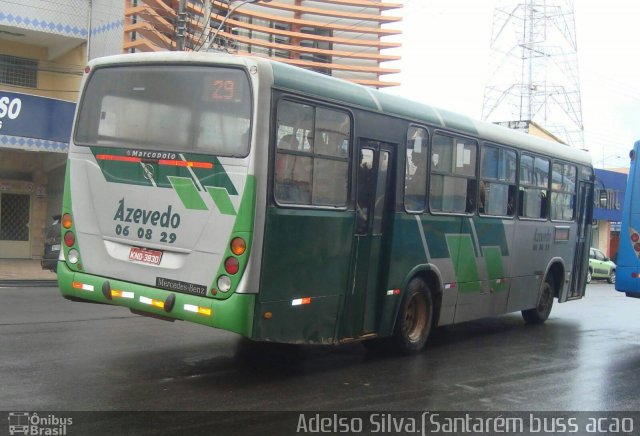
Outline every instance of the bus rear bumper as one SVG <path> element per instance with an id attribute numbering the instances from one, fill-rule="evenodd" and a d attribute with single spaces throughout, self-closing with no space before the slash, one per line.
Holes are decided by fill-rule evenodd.
<path id="1" fill-rule="evenodd" d="M 624 292 L 627 297 L 640 298 L 640 272 L 637 267 L 627 267 L 618 265 L 616 272 L 616 278 L 615 289 L 620 292 Z"/>
<path id="2" fill-rule="evenodd" d="M 88 274 L 71 271 L 64 262 L 58 262 L 57 274 L 59 289 L 64 297 L 72 300 L 121 306 L 158 318 L 183 320 L 234 332 L 250 338 L 252 334 L 255 299 L 255 294 L 234 294 L 224 300 L 219 300 L 193 295 L 180 293 Z"/>

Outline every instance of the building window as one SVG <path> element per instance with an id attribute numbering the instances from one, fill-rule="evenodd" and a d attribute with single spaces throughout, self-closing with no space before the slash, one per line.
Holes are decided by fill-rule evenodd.
<path id="1" fill-rule="evenodd" d="M 596 190 L 596 194 L 594 203 L 596 208 L 606 209 L 613 210 L 620 210 L 621 206 L 620 199 L 621 195 L 620 191 L 616 190 L 608 189 L 601 188 Z"/>
<path id="2" fill-rule="evenodd" d="M 290 45 L 292 39 L 288 36 L 277 34 L 272 34 L 272 42 L 285 45 Z M 274 48 L 276 49 L 272 49 L 272 56 L 282 58 L 290 58 L 291 56 L 290 51 L 279 48 Z M 290 31 L 290 27 L 288 24 L 278 23 L 272 23 L 272 28 L 278 30 L 286 31 Z"/>
<path id="3" fill-rule="evenodd" d="M 0 55 L 0 83 L 13 86 L 17 86 L 35 88 L 37 87 L 37 79 L 38 61 L 33 59 L 23 58 L 7 55 Z"/>
<path id="4" fill-rule="evenodd" d="M 301 47 L 306 47 L 315 49 L 332 50 L 332 45 L 330 42 L 314 39 L 303 39 L 299 42 Z M 332 62 L 331 56 L 325 54 L 311 53 L 301 53 L 299 59 L 312 62 L 327 63 L 327 64 Z M 311 27 L 302 27 L 300 30 L 301 33 L 326 37 L 332 37 L 332 32 L 328 29 L 322 29 Z M 307 68 L 324 74 L 331 75 L 331 70 L 327 68 L 313 67 L 309 67 Z"/>

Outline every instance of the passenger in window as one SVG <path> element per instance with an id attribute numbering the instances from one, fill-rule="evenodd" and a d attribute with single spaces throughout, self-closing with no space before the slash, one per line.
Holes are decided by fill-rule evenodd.
<path id="1" fill-rule="evenodd" d="M 299 148 L 299 144 L 297 139 L 294 135 L 290 134 L 287 134 L 282 137 L 278 143 L 278 149 L 292 150 L 296 150 Z"/>
<path id="2" fill-rule="evenodd" d="M 425 209 L 426 179 L 426 161 L 425 156 L 426 152 L 411 151 L 409 157 L 410 162 L 409 165 L 406 183 L 406 203 L 408 211 L 419 211 Z"/>
<path id="3" fill-rule="evenodd" d="M 466 202 L 465 213 L 472 213 L 475 211 L 476 203 L 476 184 L 474 180 L 468 179 L 467 183 Z"/>
<path id="4" fill-rule="evenodd" d="M 507 211 L 507 215 L 509 216 L 513 216 L 515 211 L 516 190 L 516 186 L 510 185 L 508 189 L 508 196 Z"/>
<path id="5" fill-rule="evenodd" d="M 485 183 L 484 181 L 480 181 L 480 196 L 478 206 L 479 213 L 484 214 L 485 212 L 485 204 L 486 192 Z"/>
<path id="6" fill-rule="evenodd" d="M 307 170 L 305 161 L 311 159 L 302 157 L 298 160 L 298 156 L 279 152 L 276 157 L 275 170 L 275 195 L 277 200 L 284 203 L 303 204 L 310 204 L 311 196 L 310 184 L 305 181 L 305 174 L 300 174 L 301 169 Z M 289 134 L 282 137 L 278 144 L 278 149 L 285 150 L 297 150 L 298 146 L 298 142 L 295 136 Z M 306 175 L 310 174 L 309 170 Z"/>
<path id="7" fill-rule="evenodd" d="M 369 227 L 369 211 L 373 198 L 375 190 L 375 175 L 373 169 L 373 153 L 369 150 L 361 150 L 360 168 L 358 172 L 358 191 L 356 209 L 357 220 L 356 231 L 359 235 L 366 233 Z"/>

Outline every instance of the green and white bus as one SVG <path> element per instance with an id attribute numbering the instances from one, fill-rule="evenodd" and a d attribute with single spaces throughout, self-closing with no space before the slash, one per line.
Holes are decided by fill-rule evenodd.
<path id="1" fill-rule="evenodd" d="M 404 353 L 423 349 L 431 328 L 520 310 L 528 323 L 545 322 L 554 302 L 581 298 L 584 293 L 590 235 L 593 171 L 588 153 L 337 79 L 265 59 L 221 54 L 176 52 L 122 55 L 93 60 L 87 67 L 69 150 L 62 215 L 63 248 L 57 269 L 61 293 L 70 300 L 125 306 L 135 313 L 165 320 L 184 320 L 235 332 L 257 341 L 328 344 L 391 336 Z"/>

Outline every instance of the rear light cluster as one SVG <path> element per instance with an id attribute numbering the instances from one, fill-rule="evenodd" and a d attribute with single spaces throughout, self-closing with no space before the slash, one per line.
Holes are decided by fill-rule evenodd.
<path id="1" fill-rule="evenodd" d="M 220 275 L 217 281 L 217 290 L 223 292 L 228 292 L 231 288 L 231 279 L 228 275 L 232 276 L 238 273 L 240 269 L 240 263 L 237 257 L 245 254 L 247 246 L 245 240 L 239 237 L 235 237 L 230 244 L 230 250 L 233 255 L 226 258 L 224 262 L 224 269 L 227 275 Z M 216 291 L 214 288 L 211 292 L 215 295 Z"/>
<path id="2" fill-rule="evenodd" d="M 78 264 L 80 258 L 79 253 L 74 247 L 76 242 L 76 238 L 74 233 L 72 229 L 73 224 L 73 220 L 71 214 L 65 213 L 62 217 L 61 223 L 63 228 L 66 230 L 63 237 L 64 242 L 67 247 L 70 248 L 67 255 L 67 260 L 72 264 Z"/>
<path id="3" fill-rule="evenodd" d="M 631 228 L 629 228 L 630 234 L 630 238 L 633 245 L 633 248 L 636 254 L 636 256 L 640 257 L 640 235 L 635 229 Z"/>

